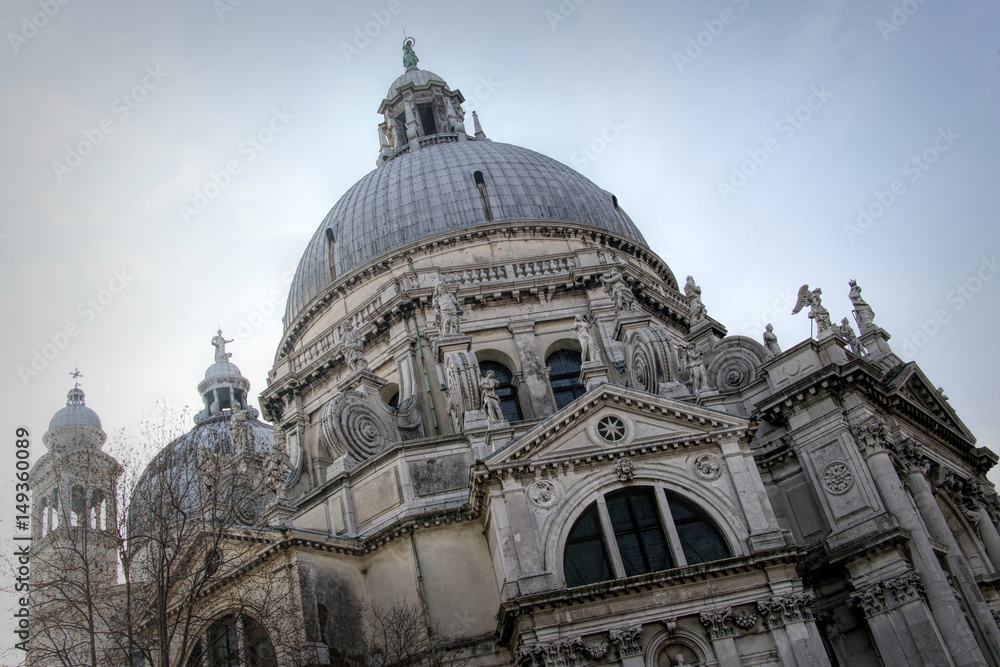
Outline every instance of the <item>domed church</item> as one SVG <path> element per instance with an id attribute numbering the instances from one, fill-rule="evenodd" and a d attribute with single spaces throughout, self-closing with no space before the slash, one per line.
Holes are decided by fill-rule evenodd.
<path id="1" fill-rule="evenodd" d="M 379 105 L 377 168 L 344 193 L 306 246 L 291 286 L 274 364 L 260 398 L 262 424 L 247 405 L 248 386 L 234 365 L 218 356 L 199 389 L 206 405 L 192 434 L 210 429 L 237 488 L 252 490 L 224 535 L 185 567 L 208 582 L 200 593 L 169 607 L 173 615 L 194 611 L 189 639 L 172 638 L 170 665 L 513 665 L 525 667 L 722 665 L 1000 665 L 1000 500 L 985 476 L 998 457 L 981 446 L 918 365 L 897 358 L 858 284 L 843 276 L 854 322 L 830 314 L 820 289 L 801 288 L 796 311 L 816 322 L 816 336 L 783 348 L 769 328 L 761 342 L 730 333 L 710 315 L 711 298 L 690 275 L 681 282 L 652 250 L 615 196 L 553 158 L 489 138 L 476 114 L 465 117 L 462 93 L 419 64 L 410 39 L 403 46 L 404 70 Z M 72 427 L 96 437 L 100 421 L 82 412 L 82 395 L 57 415 L 45 440 L 57 457 L 60 434 Z M 199 451 L 176 476 L 191 480 L 209 457 L 193 435 L 172 447 Z M 173 468 L 153 462 L 149 476 L 169 477 Z M 281 599 L 263 593 L 279 581 Z"/>

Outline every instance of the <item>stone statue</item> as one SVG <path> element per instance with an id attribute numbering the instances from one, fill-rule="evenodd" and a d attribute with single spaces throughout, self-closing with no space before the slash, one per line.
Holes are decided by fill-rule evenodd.
<path id="1" fill-rule="evenodd" d="M 254 451 L 254 441 L 252 429 L 249 423 L 249 412 L 241 406 L 237 400 L 233 405 L 229 427 L 234 448 L 236 453 L 250 453 Z"/>
<path id="2" fill-rule="evenodd" d="M 482 408 L 486 413 L 487 419 L 490 424 L 504 421 L 502 413 L 500 400 L 496 393 L 496 389 L 499 383 L 495 378 L 494 373 L 491 369 L 485 376 L 481 376 L 479 382 L 482 398 Z"/>
<path id="3" fill-rule="evenodd" d="M 279 443 L 275 442 L 272 446 L 272 450 L 265 455 L 264 464 L 264 485 L 276 494 L 276 499 L 281 500 L 285 499 L 286 483 L 286 478 L 291 469 L 286 453 Z"/>
<path id="4" fill-rule="evenodd" d="M 821 299 L 822 290 L 818 288 L 814 290 L 810 291 L 808 285 L 804 285 L 799 289 L 797 302 L 791 313 L 794 315 L 801 311 L 804 306 L 809 305 L 810 307 L 809 318 L 815 320 L 817 327 L 817 338 L 823 338 L 831 332 L 832 328 L 832 324 L 828 310 L 822 306 Z"/>
<path id="5" fill-rule="evenodd" d="M 209 407 L 210 416 L 217 417 L 221 415 L 221 411 L 218 399 L 216 396 L 213 400 Z"/>
<path id="6" fill-rule="evenodd" d="M 616 312 L 634 309 L 634 296 L 627 284 L 625 278 L 620 271 L 618 265 L 612 265 L 610 276 L 602 276 L 600 279 L 606 290 L 613 297 Z"/>
<path id="7" fill-rule="evenodd" d="M 460 304 L 454 295 L 448 290 L 443 282 L 438 282 L 434 289 L 433 300 L 441 336 L 456 335 L 460 333 L 458 315 L 463 312 Z"/>
<path id="8" fill-rule="evenodd" d="M 706 318 L 707 311 L 701 299 L 702 290 L 695 282 L 692 276 L 688 276 L 685 285 L 685 295 L 687 296 L 690 307 L 690 318 L 693 323 Z"/>
<path id="9" fill-rule="evenodd" d="M 709 378 L 704 364 L 702 352 L 699 350 L 697 344 L 692 343 L 691 347 L 687 349 L 687 362 L 692 382 L 692 388 L 695 394 L 699 394 L 710 388 Z"/>
<path id="10" fill-rule="evenodd" d="M 344 327 L 343 345 L 344 355 L 346 361 L 351 372 L 369 369 L 367 359 L 363 353 L 364 346 L 360 335 L 353 323 L 349 321 Z"/>
<path id="11" fill-rule="evenodd" d="M 416 68 L 419 60 L 413 49 L 414 39 L 408 36 L 404 41 L 402 48 L 403 54 L 403 64 L 406 69 Z"/>
<path id="12" fill-rule="evenodd" d="M 225 351 L 225 345 L 234 341 L 232 340 L 227 340 L 222 335 L 221 329 L 219 329 L 216 336 L 212 338 L 212 344 L 216 349 L 214 359 L 215 363 L 226 361 L 233 355 Z"/>
<path id="13" fill-rule="evenodd" d="M 682 653 L 676 653 L 675 659 L 673 663 L 674 667 L 688 667 L 689 663 L 687 663 Z"/>
<path id="14" fill-rule="evenodd" d="M 782 353 L 777 340 L 777 336 L 773 332 L 773 327 L 771 323 L 767 323 L 763 337 L 765 347 L 771 356 L 776 356 Z"/>
<path id="15" fill-rule="evenodd" d="M 594 362 L 601 363 L 602 360 L 594 338 L 590 332 L 588 323 L 583 315 L 577 315 L 572 328 L 577 332 L 578 337 L 581 347 L 581 362 Z"/>
<path id="16" fill-rule="evenodd" d="M 853 313 L 859 328 L 862 332 L 868 327 L 873 326 L 874 316 L 873 310 L 861 296 L 861 288 L 853 278 L 849 282 L 850 289 L 849 297 L 854 307 Z"/>
<path id="17" fill-rule="evenodd" d="M 848 318 L 844 317 L 839 325 L 834 327 L 841 336 L 847 341 L 853 353 L 858 356 L 862 356 L 868 352 L 855 334 L 849 322 Z"/>

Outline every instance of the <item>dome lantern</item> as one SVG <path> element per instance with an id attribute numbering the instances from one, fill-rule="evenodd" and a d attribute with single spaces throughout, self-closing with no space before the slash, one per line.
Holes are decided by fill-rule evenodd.
<path id="1" fill-rule="evenodd" d="M 258 412 L 253 408 L 248 406 L 247 398 L 250 384 L 237 366 L 229 361 L 233 353 L 225 352 L 225 346 L 234 340 L 223 338 L 221 328 L 211 342 L 216 349 L 214 363 L 206 370 L 205 377 L 198 385 L 198 392 L 202 397 L 204 408 L 194 418 L 196 424 L 212 418 L 232 414 L 235 409 L 244 408 L 249 412 L 251 418 L 256 418 Z"/>

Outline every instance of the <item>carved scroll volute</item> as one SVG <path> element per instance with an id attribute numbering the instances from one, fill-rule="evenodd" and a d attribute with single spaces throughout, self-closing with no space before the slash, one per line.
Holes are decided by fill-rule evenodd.
<path id="1" fill-rule="evenodd" d="M 664 328 L 657 326 L 649 326 L 634 332 L 629 338 L 626 356 L 630 384 L 634 388 L 651 393 L 658 393 L 660 384 L 679 379 L 678 364 L 673 344 Z"/>
<path id="2" fill-rule="evenodd" d="M 464 415 L 466 411 L 479 409 L 481 405 L 479 391 L 479 379 L 480 375 L 478 362 L 474 354 L 470 352 L 454 352 L 446 355 L 444 362 L 449 411 L 452 415 L 453 423 L 458 431 L 464 420 Z"/>

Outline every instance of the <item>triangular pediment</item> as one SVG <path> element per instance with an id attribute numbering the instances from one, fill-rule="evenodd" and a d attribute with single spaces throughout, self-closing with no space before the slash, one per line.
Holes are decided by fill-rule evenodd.
<path id="1" fill-rule="evenodd" d="M 915 408 L 941 425 L 955 432 L 963 438 L 973 443 L 976 439 L 960 419 L 939 390 L 929 380 L 916 364 L 911 362 L 892 382 L 898 395 L 905 399 Z"/>
<path id="2" fill-rule="evenodd" d="M 489 467 L 518 463 L 574 460 L 627 450 L 644 450 L 673 449 L 745 435 L 750 428 L 748 419 L 684 402 L 604 383 L 578 399 L 486 459 Z"/>

